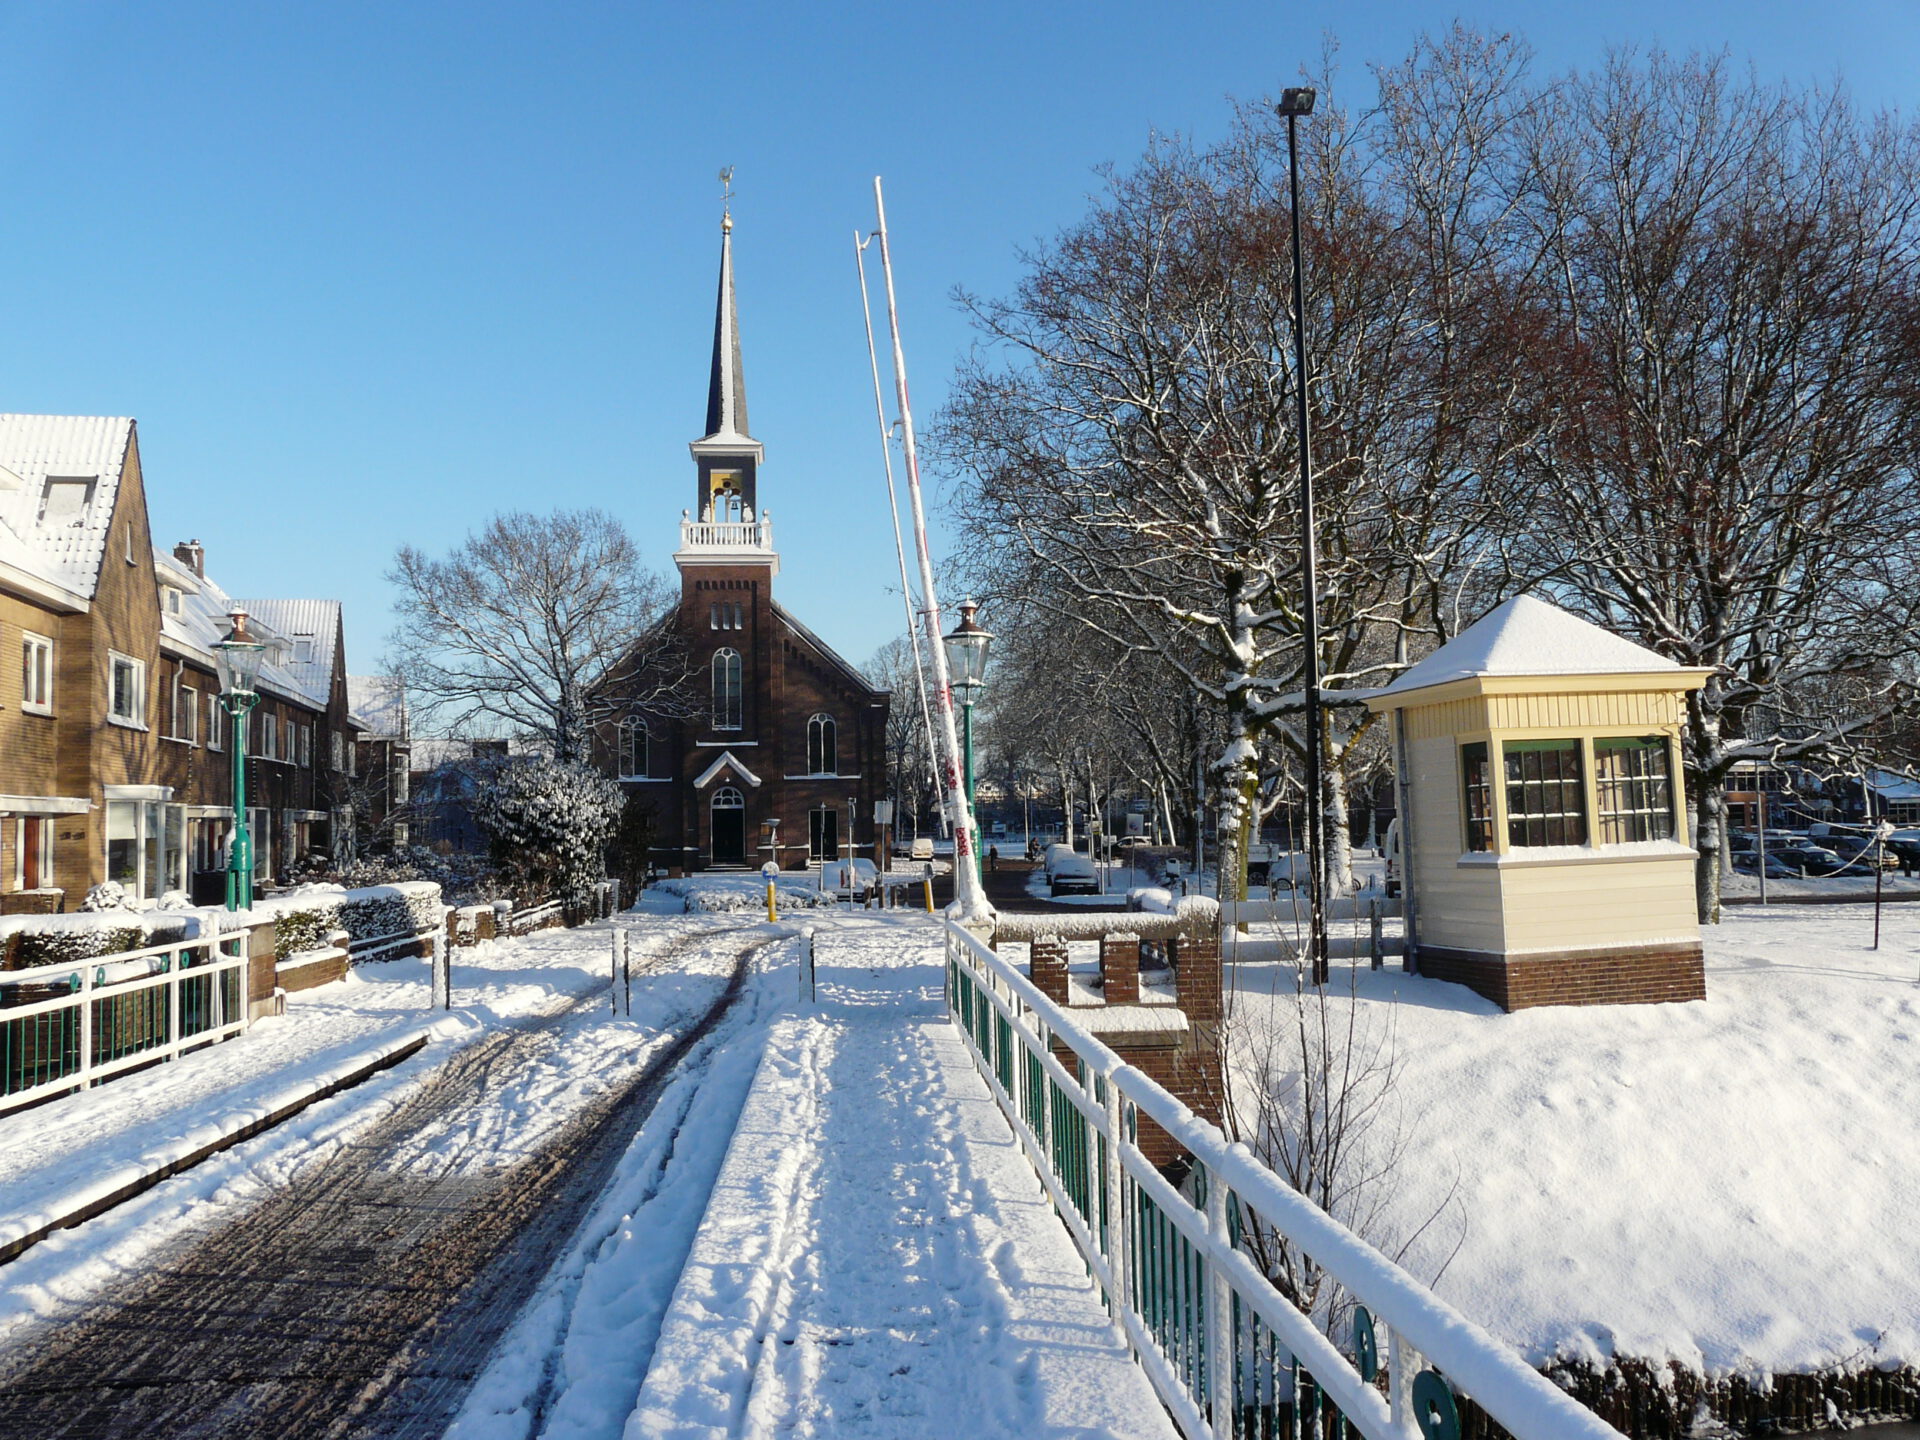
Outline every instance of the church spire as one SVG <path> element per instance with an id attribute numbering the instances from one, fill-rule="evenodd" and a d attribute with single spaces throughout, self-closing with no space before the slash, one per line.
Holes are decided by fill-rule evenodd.
<path id="1" fill-rule="evenodd" d="M 722 227 L 722 244 L 713 351 L 704 440 L 731 439 L 750 439 L 742 358 L 737 321 L 731 249 L 732 220 L 730 211 L 732 167 L 721 171 L 721 180 L 728 188 Z"/>

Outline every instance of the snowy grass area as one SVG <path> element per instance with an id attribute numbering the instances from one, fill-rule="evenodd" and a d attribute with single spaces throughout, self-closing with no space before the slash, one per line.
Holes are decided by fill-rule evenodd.
<path id="1" fill-rule="evenodd" d="M 766 880 L 757 873 L 705 873 L 695 876 L 657 881 L 643 892 L 633 908 L 642 913 L 662 914 L 683 913 L 764 913 L 766 901 Z M 795 872 L 785 872 L 776 883 L 776 899 L 779 910 L 820 908 L 840 903 L 831 891 L 820 888 L 813 877 Z"/>
<path id="2" fill-rule="evenodd" d="M 1920 905 L 1887 907 L 1880 951 L 1871 951 L 1872 906 L 1738 908 L 1705 934 L 1708 1000 L 1686 1004 L 1534 1009 L 1507 1016 L 1459 985 L 1335 963 L 1333 1005 L 1354 1007 L 1362 1036 L 1389 1040 L 1399 1071 L 1389 1107 L 1407 1148 L 1396 1174 L 1368 1188 L 1382 1218 L 1370 1238 L 1390 1251 L 1437 1216 L 1408 1254 L 1408 1269 L 1532 1360 L 1670 1359 L 1713 1376 L 1920 1363 L 1920 1141 Z M 1292 965 L 1237 964 L 1235 1014 L 1242 1036 L 1292 1040 Z"/>
<path id="3" fill-rule="evenodd" d="M 429 962 L 411 959 L 357 966 L 347 980 L 289 996 L 287 1014 L 258 1021 L 242 1036 L 135 1075 L 0 1119 L 0 1218 L 14 1233 L 67 1211 L 70 1197 L 129 1179 L 274 1109 L 282 1098 L 413 1033 L 432 1037 L 421 1054 L 77 1228 L 55 1233 L 0 1270 L 0 1339 L 16 1326 L 139 1266 L 157 1245 L 280 1182 L 390 1111 L 453 1052 L 502 1025 L 552 1011 L 609 983 L 610 927 L 603 924 L 458 949 L 452 968 L 454 1010 L 433 1012 Z M 653 1042 L 724 982 L 718 965 L 695 960 L 636 985 L 633 1020 L 598 1011 L 583 1017 L 563 1068 L 529 1075 L 494 1121 L 519 1144 L 644 1059 Z M 634 964 L 679 936 L 711 930 L 717 922 L 689 917 L 633 929 Z"/>

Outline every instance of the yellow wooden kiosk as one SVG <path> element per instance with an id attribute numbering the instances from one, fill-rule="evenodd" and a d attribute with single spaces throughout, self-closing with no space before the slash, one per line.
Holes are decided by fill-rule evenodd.
<path id="1" fill-rule="evenodd" d="M 1685 697 L 1712 672 L 1684 667 L 1536 598 L 1522 595 L 1499 606 L 1367 701 L 1392 720 L 1409 970 L 1467 985 L 1509 1011 L 1540 1005 L 1680 1001 L 1704 998 L 1705 990 L 1679 744 Z"/>

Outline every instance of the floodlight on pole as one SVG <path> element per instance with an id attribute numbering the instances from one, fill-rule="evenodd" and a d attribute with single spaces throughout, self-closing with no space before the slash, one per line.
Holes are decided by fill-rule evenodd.
<path id="1" fill-rule="evenodd" d="M 1284 88 L 1276 112 L 1287 120 L 1291 218 L 1294 371 L 1300 479 L 1303 671 L 1304 699 L 1302 737 L 1305 762 L 1305 827 L 1309 875 L 1306 968 L 1313 984 L 1324 984 L 1328 979 L 1325 911 L 1326 885 L 1324 866 L 1322 747 L 1317 608 L 1316 541 L 1311 463 L 1309 403 L 1297 134 L 1298 119 L 1311 115 L 1317 93 L 1310 87 Z"/>

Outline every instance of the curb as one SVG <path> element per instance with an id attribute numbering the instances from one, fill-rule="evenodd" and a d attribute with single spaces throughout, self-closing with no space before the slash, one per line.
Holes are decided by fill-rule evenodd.
<path id="1" fill-rule="evenodd" d="M 244 1120 L 245 1111 L 232 1114 L 216 1124 L 227 1127 L 214 1139 L 173 1156 L 136 1162 L 99 1182 L 84 1186 L 23 1222 L 0 1226 L 0 1264 L 7 1263 L 54 1232 L 84 1223 L 213 1156 L 286 1121 L 316 1103 L 355 1086 L 415 1055 L 427 1044 L 431 1034 L 423 1030 L 382 1049 L 372 1057 L 267 1102 L 273 1108 Z"/>

